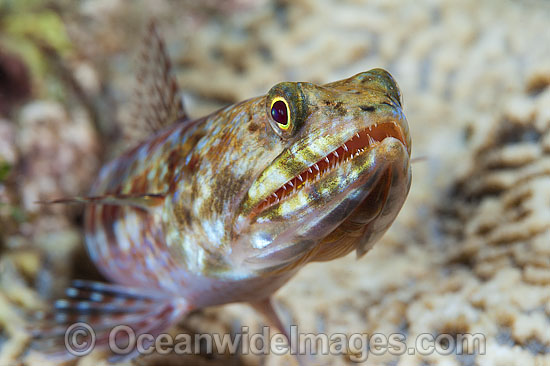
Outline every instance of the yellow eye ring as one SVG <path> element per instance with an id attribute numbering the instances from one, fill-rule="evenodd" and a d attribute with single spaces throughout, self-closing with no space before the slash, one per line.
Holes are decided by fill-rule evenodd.
<path id="1" fill-rule="evenodd" d="M 281 97 L 274 97 L 271 103 L 270 112 L 271 116 L 275 122 L 277 122 L 279 128 L 283 130 L 289 130 L 291 123 L 290 125 L 291 118 L 289 105 L 285 99 Z"/>

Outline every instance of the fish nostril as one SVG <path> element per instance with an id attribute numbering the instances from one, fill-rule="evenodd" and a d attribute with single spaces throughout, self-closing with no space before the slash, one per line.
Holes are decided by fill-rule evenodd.
<path id="1" fill-rule="evenodd" d="M 360 108 L 360 109 L 364 111 L 370 112 L 374 112 L 375 111 L 375 107 L 371 105 L 363 105 L 358 107 Z"/>
<path id="2" fill-rule="evenodd" d="M 390 102 L 381 102 L 382 105 L 386 105 L 392 108 L 393 109 L 400 109 L 401 107 L 402 106 L 393 99 L 392 98 Z"/>

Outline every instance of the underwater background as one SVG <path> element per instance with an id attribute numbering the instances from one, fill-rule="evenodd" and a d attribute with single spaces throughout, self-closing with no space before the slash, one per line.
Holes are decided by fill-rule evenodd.
<path id="1" fill-rule="evenodd" d="M 122 150 L 120 126 L 131 122 L 131 101 L 136 55 L 149 21 L 154 17 L 164 37 L 189 114 L 198 118 L 220 107 L 265 93 L 278 81 L 332 82 L 379 66 L 389 71 L 400 85 L 413 142 L 413 156 L 425 159 L 413 164 L 413 182 L 407 202 L 392 227 L 372 251 L 358 262 L 353 255 L 333 262 L 310 264 L 275 295 L 285 322 L 299 324 L 301 332 L 405 334 L 412 343 L 418 334 L 482 333 L 487 341 L 484 354 L 466 350 L 460 354 L 369 355 L 363 364 L 406 366 L 447 365 L 465 366 L 550 365 L 550 31 L 550 1 L 355 0 L 265 0 L 145 1 L 99 0 L 77 1 L 0 0 L 0 366 L 47 364 L 29 353 L 29 339 L 23 328 L 32 312 L 47 309 L 74 278 L 102 279 L 85 253 L 82 231 L 82 206 L 37 205 L 41 201 L 86 193 L 101 165 Z M 181 320 L 173 333 L 233 332 L 246 324 L 259 332 L 264 320 L 246 305 L 237 304 L 200 310 Z M 135 362 L 140 365 L 286 365 L 295 362 L 290 355 L 183 355 L 148 355 Z M 317 356 L 316 365 L 351 365 L 353 357 L 346 355 Z M 79 366 L 107 364 L 101 357 L 94 354 L 76 361 Z"/>

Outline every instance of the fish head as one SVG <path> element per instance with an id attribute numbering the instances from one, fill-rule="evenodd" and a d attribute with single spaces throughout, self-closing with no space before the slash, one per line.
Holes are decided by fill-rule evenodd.
<path id="1" fill-rule="evenodd" d="M 389 227 L 404 203 L 411 183 L 410 157 L 411 141 L 407 121 L 403 113 L 399 88 L 390 74 L 382 69 L 374 69 L 343 80 L 320 86 L 303 82 L 285 82 L 275 85 L 265 97 L 265 123 L 280 145 L 280 153 L 265 165 L 249 186 L 241 202 L 234 221 L 235 248 L 233 255 L 242 265 L 261 271 L 274 271 L 295 268 L 310 261 L 330 260 L 347 254 L 355 249 L 361 257 Z"/>

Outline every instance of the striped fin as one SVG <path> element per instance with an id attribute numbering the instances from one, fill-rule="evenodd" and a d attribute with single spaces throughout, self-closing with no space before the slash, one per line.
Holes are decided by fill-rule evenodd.
<path id="1" fill-rule="evenodd" d="M 186 120 L 187 118 L 183 103 L 176 80 L 172 72 L 171 64 L 166 50 L 165 43 L 158 30 L 155 22 L 151 20 L 137 61 L 136 85 L 132 102 L 133 112 L 129 120 L 122 125 L 124 135 L 129 142 L 136 143 L 141 141 L 160 130 L 178 120 Z"/>
<path id="2" fill-rule="evenodd" d="M 89 281 L 75 281 L 66 292 L 67 298 L 56 302 L 54 312 L 33 325 L 29 330 L 33 339 L 32 348 L 49 359 L 57 361 L 66 361 L 76 357 L 67 351 L 65 343 L 65 337 L 68 328 L 77 323 L 86 323 L 95 332 L 95 348 L 102 350 L 108 350 L 110 333 L 113 328 L 119 325 L 129 326 L 135 333 L 136 337 L 146 333 L 155 336 L 163 332 L 190 310 L 186 301 L 168 294 L 162 294 L 144 289 L 130 288 L 122 286 Z M 119 355 L 113 354 L 109 360 L 117 362 L 137 356 L 136 350 L 127 354 Z M 123 339 L 117 338 L 123 345 Z M 82 341 L 92 340 L 84 338 Z"/>
<path id="3" fill-rule="evenodd" d="M 109 195 L 85 197 L 77 197 L 63 198 L 45 202 L 37 202 L 44 204 L 71 204 L 75 203 L 86 204 L 111 205 L 126 206 L 130 206 L 147 210 L 153 207 L 155 207 L 164 203 L 165 195 L 161 194 L 118 194 L 114 195 Z"/>

